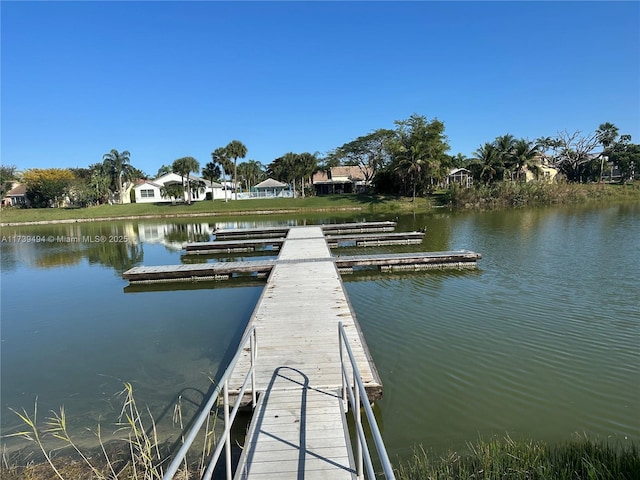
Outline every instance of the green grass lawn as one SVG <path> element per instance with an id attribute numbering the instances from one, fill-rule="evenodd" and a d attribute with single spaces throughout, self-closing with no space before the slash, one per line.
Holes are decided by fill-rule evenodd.
<path id="1" fill-rule="evenodd" d="M 243 200 L 224 202 L 223 200 L 194 202 L 192 205 L 148 204 L 103 205 L 84 208 L 55 208 L 33 209 L 5 208 L 0 212 L 0 222 L 4 224 L 9 223 L 48 222 L 70 220 L 97 219 L 110 219 L 124 217 L 177 217 L 236 214 L 252 214 L 286 212 L 324 211 L 329 210 L 361 210 L 381 212 L 424 210 L 430 206 L 429 200 L 422 198 L 413 202 L 407 198 L 361 195 L 334 195 L 330 196 L 300 198 Z"/>

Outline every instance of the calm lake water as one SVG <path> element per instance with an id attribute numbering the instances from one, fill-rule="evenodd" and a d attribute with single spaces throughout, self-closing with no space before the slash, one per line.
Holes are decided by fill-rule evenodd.
<path id="1" fill-rule="evenodd" d="M 375 405 L 391 459 L 408 457 L 415 443 L 440 451 L 465 448 L 465 442 L 503 434 L 556 442 L 584 433 L 620 440 L 640 438 L 640 205 L 619 205 L 602 207 L 536 209 L 482 213 L 454 213 L 440 209 L 431 214 L 399 216 L 398 231 L 428 229 L 422 246 L 390 248 L 397 251 L 469 249 L 483 254 L 478 270 L 344 276 L 347 291 L 384 384 L 384 399 Z M 195 410 L 235 348 L 264 285 L 260 281 L 170 285 L 130 288 L 120 274 L 132 266 L 182 263 L 181 243 L 188 240 L 209 240 L 213 227 L 225 228 L 393 219 L 397 218 L 359 214 L 229 220 L 214 218 L 165 223 L 159 220 L 47 226 L 1 229 L 1 427 L 4 435 L 21 426 L 10 408 L 32 410 L 37 396 L 39 417 L 64 405 L 72 430 L 80 432 L 101 422 L 103 431 L 113 432 L 122 399 L 117 396 L 124 382 L 132 382 L 139 405 L 148 405 L 164 436 L 176 439 L 179 431 L 170 424 L 177 396 L 181 396 L 185 417 Z M 39 236 L 45 241 L 31 244 L 12 235 Z M 358 249 L 358 254 L 388 251 L 390 247 Z M 91 433 L 78 433 L 84 442 L 91 443 Z M 21 445 L 13 439 L 3 440 L 11 448 Z"/>

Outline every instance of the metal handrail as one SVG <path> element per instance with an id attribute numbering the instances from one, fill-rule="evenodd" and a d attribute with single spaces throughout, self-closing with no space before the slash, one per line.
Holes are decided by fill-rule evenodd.
<path id="1" fill-rule="evenodd" d="M 345 404 L 345 413 L 349 404 L 353 413 L 357 432 L 357 479 L 363 479 L 363 459 L 366 467 L 367 478 L 372 479 L 376 478 L 367 441 L 362 424 L 361 411 L 360 405 L 363 405 L 367 419 L 385 478 L 395 480 L 395 475 L 372 409 L 368 401 L 368 397 L 343 325 L 340 321 L 338 328 L 339 337 L 342 385 L 342 397 Z M 344 361 L 343 348 L 346 350 L 351 368 L 352 377 L 350 380 Z"/>
<path id="2" fill-rule="evenodd" d="M 226 470 L 227 480 L 231 480 L 232 476 L 231 467 L 231 455 L 230 432 L 250 377 L 251 378 L 252 396 L 252 408 L 256 407 L 255 368 L 257 353 L 257 347 L 255 327 L 251 327 L 246 333 L 240 343 L 237 351 L 215 389 L 209 398 L 187 435 L 182 446 L 176 454 L 164 475 L 162 480 L 171 480 L 177 472 L 193 442 L 208 417 L 222 390 L 223 394 L 224 420 L 224 430 L 218 441 L 215 451 L 202 478 L 207 480 L 211 478 L 213 471 L 224 446 L 225 450 Z M 249 370 L 245 376 L 232 412 L 229 413 L 228 380 L 238 361 L 247 342 L 250 342 L 250 350 L 251 360 Z"/>

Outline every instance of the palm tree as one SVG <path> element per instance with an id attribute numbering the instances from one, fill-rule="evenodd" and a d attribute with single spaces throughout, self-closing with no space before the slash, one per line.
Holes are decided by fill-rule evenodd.
<path id="1" fill-rule="evenodd" d="M 597 138 L 603 146 L 603 151 L 600 156 L 601 160 L 600 177 L 601 184 L 603 180 L 603 172 L 605 156 L 610 146 L 614 144 L 619 132 L 618 128 L 613 124 L 609 122 L 605 122 L 599 126 L 596 132 Z"/>
<path id="2" fill-rule="evenodd" d="M 301 176 L 301 188 L 302 198 L 306 197 L 305 196 L 305 181 L 311 177 L 317 170 L 318 166 L 318 161 L 316 156 L 308 152 L 304 152 L 298 156 L 299 167 L 299 171 Z"/>
<path id="3" fill-rule="evenodd" d="M 230 170 L 231 163 L 229 157 L 226 147 L 219 147 L 212 152 L 211 155 L 213 163 L 217 163 L 222 168 L 223 178 L 225 178 L 225 184 L 226 182 L 226 177 Z M 227 186 L 226 184 L 223 186 L 225 195 L 225 202 L 228 202 L 227 195 Z"/>
<path id="4" fill-rule="evenodd" d="M 237 140 L 233 140 L 227 145 L 226 149 L 229 157 L 234 159 L 234 184 L 235 200 L 237 200 L 237 159 L 246 157 L 247 149 L 245 145 L 241 142 Z"/>
<path id="5" fill-rule="evenodd" d="M 203 177 L 208 180 L 212 183 L 221 177 L 221 169 L 219 164 L 215 161 L 210 161 L 212 162 L 207 163 L 203 169 L 202 172 Z M 213 202 L 214 196 L 213 189 L 212 187 L 211 196 Z"/>
<path id="6" fill-rule="evenodd" d="M 511 157 L 516 174 L 519 178 L 525 168 L 533 173 L 537 179 L 540 169 L 537 160 L 538 154 L 539 154 L 537 145 L 524 139 L 521 139 L 514 142 Z"/>
<path id="7" fill-rule="evenodd" d="M 265 173 L 265 169 L 263 165 L 259 161 L 253 160 L 249 160 L 242 163 L 238 166 L 238 170 L 241 177 L 243 177 L 247 183 L 247 191 L 250 191 L 251 186 L 256 184 L 263 180 Z"/>
<path id="8" fill-rule="evenodd" d="M 125 150 L 119 153 L 116 149 L 112 149 L 109 153 L 103 155 L 103 163 L 115 187 L 118 197 L 118 201 L 121 205 L 123 202 L 123 181 L 132 180 L 135 173 L 135 169 L 130 163 L 130 152 Z"/>
<path id="9" fill-rule="evenodd" d="M 109 171 L 104 163 L 97 163 L 89 167 L 91 172 L 89 180 L 90 187 L 95 198 L 98 203 L 105 203 L 108 198 L 110 184 L 112 180 Z"/>
<path id="10" fill-rule="evenodd" d="M 298 163 L 298 154 L 291 152 L 289 152 L 284 155 L 274 160 L 268 167 L 267 174 L 275 179 L 289 184 L 293 184 L 293 195 L 296 196 L 295 187 L 296 179 L 298 175 L 297 169 Z"/>
<path id="11" fill-rule="evenodd" d="M 422 157 L 420 144 L 413 144 L 408 147 L 410 148 L 401 147 L 398 152 L 399 163 L 396 169 L 409 176 L 412 187 L 412 196 L 413 200 L 415 202 L 417 185 L 425 166 L 425 162 Z"/>
<path id="12" fill-rule="evenodd" d="M 195 158 L 191 157 L 183 157 L 174 161 L 172 165 L 173 172 L 180 174 L 183 179 L 183 185 L 185 185 L 184 177 L 186 177 L 187 199 L 187 203 L 191 205 L 191 191 L 190 172 L 198 173 L 200 169 L 199 162 Z"/>
<path id="13" fill-rule="evenodd" d="M 516 141 L 515 137 L 508 133 L 498 137 L 494 141 L 494 145 L 498 159 L 503 165 L 506 171 L 510 171 L 514 169 L 515 163 L 513 156 L 513 152 Z"/>
<path id="14" fill-rule="evenodd" d="M 500 159 L 500 155 L 494 143 L 486 143 L 476 150 L 472 159 L 473 163 L 470 165 L 476 173 L 478 179 L 488 185 L 493 182 L 495 177 L 505 169 Z"/>

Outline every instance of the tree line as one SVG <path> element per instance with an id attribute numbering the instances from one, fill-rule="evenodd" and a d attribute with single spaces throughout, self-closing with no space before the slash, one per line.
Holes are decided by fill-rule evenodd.
<path id="1" fill-rule="evenodd" d="M 590 133 L 563 131 L 552 137 L 542 137 L 532 141 L 507 133 L 483 144 L 469 157 L 448 154 L 449 146 L 443 122 L 415 114 L 406 119 L 394 121 L 395 129 L 378 129 L 354 139 L 324 154 L 304 152 L 300 153 L 288 152 L 265 165 L 256 160 L 238 161 L 247 157 L 248 149 L 240 140 L 233 140 L 225 146 L 213 149 L 210 160 L 201 170 L 199 161 L 189 156 L 177 159 L 170 165 L 162 165 L 156 176 L 172 172 L 180 175 L 183 182 L 165 185 L 161 191 L 164 196 L 178 198 L 186 196 L 187 203 L 191 202 L 193 189 L 204 189 L 204 184 L 191 176 L 198 175 L 211 182 L 221 182 L 225 189 L 225 199 L 237 198 L 238 190 L 247 190 L 268 177 L 290 184 L 295 195 L 313 194 L 312 178 L 315 173 L 339 166 L 357 166 L 362 177 L 373 193 L 400 195 L 413 197 L 425 195 L 442 186 L 445 178 L 453 168 L 466 168 L 477 184 L 489 185 L 503 181 L 523 181 L 527 171 L 536 178 L 541 174 L 543 165 L 556 168 L 567 182 L 587 182 L 602 181 L 609 164 L 614 165 L 619 170 L 621 183 L 634 179 L 636 167 L 640 164 L 640 145 L 632 143 L 630 135 L 621 134 L 614 124 L 606 122 Z M 27 184 L 27 195 L 33 207 L 59 206 L 65 199 L 78 206 L 106 203 L 123 203 L 127 187 L 137 180 L 149 177 L 131 164 L 131 152 L 113 150 L 102 156 L 102 161 L 85 168 L 53 169 L 30 169 L 21 174 L 12 166 L 0 166 L 0 187 L 4 196 L 12 180 L 19 180 Z"/>

